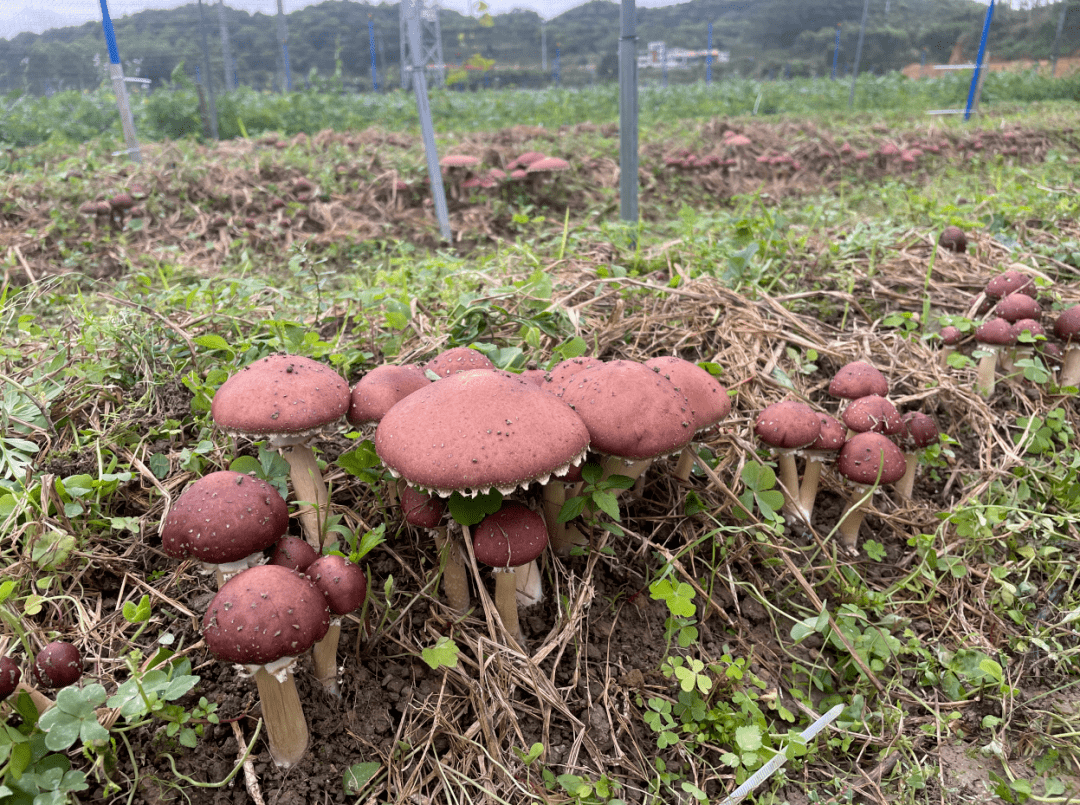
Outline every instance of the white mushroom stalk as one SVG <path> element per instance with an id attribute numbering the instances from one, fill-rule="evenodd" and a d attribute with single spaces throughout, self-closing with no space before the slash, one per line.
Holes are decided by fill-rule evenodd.
<path id="1" fill-rule="evenodd" d="M 290 479 L 298 508 L 296 513 L 306 540 L 317 552 L 321 552 L 324 528 L 329 506 L 329 492 L 314 452 L 307 443 L 307 436 L 299 437 L 274 437 L 269 440 L 271 445 L 278 449 L 290 468 Z"/>
<path id="2" fill-rule="evenodd" d="M 297 763 L 305 755 L 309 740 L 309 732 L 292 670 L 296 657 L 284 657 L 274 662 L 256 666 L 245 666 L 256 682 L 271 756 L 278 767 L 288 768 Z"/>

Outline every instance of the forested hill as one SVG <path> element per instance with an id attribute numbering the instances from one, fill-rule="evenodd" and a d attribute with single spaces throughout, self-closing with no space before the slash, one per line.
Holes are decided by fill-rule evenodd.
<path id="1" fill-rule="evenodd" d="M 713 25 L 713 47 L 731 52 L 732 62 L 716 69 L 771 76 L 781 66 L 793 75 L 826 74 L 830 68 L 837 23 L 841 23 L 841 67 L 853 57 L 864 0 L 692 0 L 675 6 L 637 9 L 639 50 L 649 41 L 662 40 L 670 47 L 705 48 L 709 22 Z M 287 14 L 288 45 L 294 83 L 302 87 L 313 69 L 322 77 L 332 76 L 338 63 L 347 86 L 370 76 L 368 21 L 375 23 L 378 65 L 384 87 L 396 80 L 399 55 L 398 4 L 369 5 L 341 0 L 332 0 Z M 958 44 L 963 58 L 973 58 L 986 7 L 972 0 L 872 0 L 862 66 L 880 73 L 920 59 L 925 51 L 928 62 L 947 61 Z M 101 25 L 91 23 L 0 41 L 0 90 L 40 93 L 61 88 L 85 89 L 98 85 L 106 75 L 107 57 Z M 146 11 L 114 21 L 126 73 L 164 82 L 181 62 L 190 77 L 199 61 L 198 7 L 193 4 L 175 9 Z M 534 12 L 519 11 L 494 16 L 491 25 L 445 10 L 440 13 L 446 62 L 456 63 L 476 53 L 493 60 L 498 71 L 540 69 L 541 18 Z M 620 6 L 605 0 L 593 0 L 546 23 L 549 66 L 558 47 L 563 69 L 596 64 L 600 78 L 614 78 Z M 273 86 L 279 53 L 274 16 L 224 9 L 239 81 L 259 89 Z M 991 53 L 998 58 L 1048 58 L 1062 7 L 1061 2 L 1018 11 L 998 3 L 990 40 Z M 207 0 L 204 7 L 215 77 L 223 75 L 217 4 Z M 1061 55 L 1080 49 L 1080 0 L 1069 0 Z"/>

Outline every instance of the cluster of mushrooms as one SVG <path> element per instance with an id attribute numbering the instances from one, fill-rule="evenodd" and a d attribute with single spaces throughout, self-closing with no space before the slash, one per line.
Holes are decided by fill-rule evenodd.
<path id="1" fill-rule="evenodd" d="M 942 327 L 938 334 L 942 342 L 941 360 L 946 366 L 950 355 L 957 351 L 971 335 L 980 354 L 977 369 L 976 388 L 983 397 L 990 397 L 995 389 L 998 374 L 1011 375 L 1016 373 L 1016 362 L 1038 354 L 1054 379 L 1056 366 L 1062 367 L 1056 377 L 1056 385 L 1062 388 L 1080 386 L 1080 304 L 1059 312 L 1052 327 L 1043 326 L 1044 310 L 1039 301 L 1039 289 L 1033 277 L 1013 267 L 992 278 L 972 303 L 971 311 L 974 317 L 981 320 L 970 334 L 952 324 Z M 957 227 L 946 227 L 939 238 L 939 245 L 951 251 L 963 254 L 967 246 L 967 235 Z"/>
<path id="2" fill-rule="evenodd" d="M 846 403 L 838 419 L 799 401 L 784 401 L 769 406 L 760 413 L 755 424 L 755 435 L 772 451 L 778 466 L 778 479 L 784 498 L 783 512 L 810 525 L 822 471 L 826 464 L 833 461 L 836 473 L 853 486 L 854 490 L 837 527 L 842 547 L 852 554 L 858 554 L 858 534 L 865 512 L 866 501 L 883 485 L 892 485 L 900 500 L 911 500 L 919 453 L 939 440 L 937 424 L 926 414 L 914 410 L 902 415 L 888 399 L 888 381 L 878 369 L 865 361 L 855 361 L 842 367 L 831 380 L 828 390 L 830 395 Z M 796 462 L 798 455 L 805 458 L 805 467 L 801 480 Z"/>

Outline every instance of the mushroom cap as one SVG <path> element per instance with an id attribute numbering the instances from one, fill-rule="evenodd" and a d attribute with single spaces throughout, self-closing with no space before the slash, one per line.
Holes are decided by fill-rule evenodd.
<path id="1" fill-rule="evenodd" d="M 941 232 L 938 242 L 940 246 L 950 251 L 957 253 L 962 253 L 966 252 L 967 244 L 967 237 L 965 232 L 960 228 L 956 226 L 948 226 Z"/>
<path id="2" fill-rule="evenodd" d="M 996 315 L 1012 323 L 1022 319 L 1038 319 L 1041 315 L 1041 308 L 1037 301 L 1030 296 L 1022 293 L 1011 293 L 1001 298 L 994 309 Z"/>
<path id="3" fill-rule="evenodd" d="M 906 460 L 900 449 L 885 436 L 877 433 L 868 432 L 857 434 L 845 443 L 838 456 L 837 469 L 846 478 L 856 484 L 865 485 L 894 483 L 904 475 L 906 468 Z"/>
<path id="4" fill-rule="evenodd" d="M 543 172 L 556 172 L 568 170 L 570 166 L 569 162 L 563 159 L 552 156 L 548 156 L 533 162 L 527 166 L 526 171 L 529 174 Z"/>
<path id="5" fill-rule="evenodd" d="M 112 209 L 124 211 L 129 210 L 135 206 L 135 200 L 131 194 L 124 192 L 112 196 L 108 201 Z"/>
<path id="6" fill-rule="evenodd" d="M 268 563 L 285 567 L 298 572 L 302 573 L 319 557 L 314 548 L 304 539 L 290 535 L 285 535 L 275 544 Z"/>
<path id="7" fill-rule="evenodd" d="M 409 394 L 431 383 L 423 368 L 415 364 L 399 365 L 384 364 L 375 368 L 363 376 L 352 389 L 349 408 L 346 417 L 350 424 L 357 426 L 372 422 L 378 422 L 393 405 Z"/>
<path id="8" fill-rule="evenodd" d="M 733 134 L 729 137 L 725 137 L 722 144 L 732 147 L 737 147 L 748 146 L 752 144 L 750 138 L 743 134 Z"/>
<path id="9" fill-rule="evenodd" d="M 474 156 L 457 154 L 448 154 L 441 158 L 439 163 L 441 167 L 448 168 L 461 168 L 477 166 L 480 162 L 480 159 Z"/>
<path id="10" fill-rule="evenodd" d="M 539 388 L 544 388 L 546 385 L 547 372 L 539 369 L 526 369 L 521 372 L 521 377 Z"/>
<path id="11" fill-rule="evenodd" d="M 589 444 L 589 433 L 580 416 L 558 398 L 539 389 L 525 379 L 487 370 L 456 373 L 409 395 L 390 410 L 378 425 L 374 441 L 377 454 L 395 476 L 404 477 L 410 484 L 446 496 L 455 491 L 469 496 L 495 488 L 505 494 L 534 481 L 545 483 L 551 474 L 579 461 Z"/>
<path id="12" fill-rule="evenodd" d="M 276 489 L 267 482 L 246 474 L 230 471 L 217 471 L 209 474 L 188 485 L 172 506 L 161 528 L 162 548 L 169 556 L 178 559 L 193 556 L 204 562 L 218 564 L 234 562 L 269 547 L 279 540 L 288 529 L 288 507 Z"/>
<path id="13" fill-rule="evenodd" d="M 520 503 L 508 502 L 497 512 L 489 515 L 473 528 L 473 549 L 477 560 L 491 567 L 500 568 L 511 568 L 521 566 L 538 558 L 548 543 L 547 529 L 542 516 Z"/>
<path id="14" fill-rule="evenodd" d="M 254 362 L 232 376 L 219 388 L 212 401 L 211 414 L 217 426 L 229 433 L 258 437 L 289 436 L 299 437 L 308 436 L 341 418 L 348 410 L 351 400 L 351 392 L 347 382 L 329 367 L 306 357 L 284 354 L 275 354 Z"/>
<path id="15" fill-rule="evenodd" d="M 898 433 L 903 427 L 902 418 L 893 404 L 882 396 L 876 395 L 870 395 L 854 400 L 848 405 L 843 414 L 843 422 L 848 428 L 859 433 L 868 432 L 891 434 Z"/>
<path id="16" fill-rule="evenodd" d="M 865 361 L 853 361 L 840 368 L 830 382 L 828 392 L 831 396 L 846 399 L 855 399 L 870 395 L 886 396 L 888 392 L 888 381 L 877 368 Z"/>
<path id="17" fill-rule="evenodd" d="M 1054 335 L 1058 338 L 1067 343 L 1079 338 L 1080 334 L 1080 305 L 1076 305 L 1067 309 L 1058 316 L 1054 326 Z"/>
<path id="18" fill-rule="evenodd" d="M 939 430 L 933 418 L 921 412 L 911 411 L 902 416 L 903 427 L 897 438 L 901 448 L 908 452 L 923 449 L 938 440 Z"/>
<path id="19" fill-rule="evenodd" d="M 644 365 L 655 370 L 672 382 L 676 389 L 682 392 L 689 400 L 694 421 L 695 433 L 713 426 L 730 413 L 731 403 L 726 390 L 710 373 L 696 364 L 677 357 L 657 357 L 645 361 Z"/>
<path id="20" fill-rule="evenodd" d="M 1011 324 L 1010 331 L 1012 337 L 1018 341 L 1020 335 L 1027 331 L 1032 336 L 1045 336 L 1045 330 L 1039 321 L 1028 318 L 1023 318 L 1017 320 Z"/>
<path id="21" fill-rule="evenodd" d="M 1014 344 L 1017 338 L 1012 332 L 1010 323 L 1001 318 L 994 318 L 976 327 L 975 332 L 976 339 L 980 344 L 992 346 L 1004 346 Z"/>
<path id="22" fill-rule="evenodd" d="M 328 554 L 320 557 L 307 568 L 305 574 L 324 594 L 327 606 L 334 615 L 342 616 L 363 606 L 367 591 L 367 579 L 362 569 L 342 556 L 335 554 Z"/>
<path id="23" fill-rule="evenodd" d="M 772 448 L 779 450 L 788 450 L 803 449 L 814 443 L 820 433 L 822 417 L 807 404 L 796 401 L 783 401 L 768 406 L 759 414 L 755 423 L 755 435 Z"/>
<path id="24" fill-rule="evenodd" d="M 963 340 L 963 332 L 958 328 L 951 325 L 947 325 L 940 330 L 939 334 L 943 343 L 948 346 L 955 346 Z"/>
<path id="25" fill-rule="evenodd" d="M 603 364 L 602 360 L 595 358 L 582 356 L 563 360 L 551 368 L 545 375 L 543 388 L 548 391 L 558 396 L 562 395 L 573 376 L 589 368 Z"/>
<path id="26" fill-rule="evenodd" d="M 444 351 L 428 361 L 422 368 L 425 373 L 430 371 L 436 374 L 441 378 L 445 378 L 457 373 L 479 369 L 492 369 L 496 368 L 492 361 L 479 351 L 468 347 L 454 347 Z"/>
<path id="27" fill-rule="evenodd" d="M 527 151 L 508 163 L 507 167 L 510 171 L 520 168 L 525 168 L 538 161 L 545 158 L 546 155 L 541 152 L 535 151 Z"/>
<path id="28" fill-rule="evenodd" d="M 680 450 L 693 439 L 694 421 L 689 400 L 671 382 L 643 364 L 624 360 L 616 360 L 589 367 L 573 376 L 560 398 L 575 410 L 588 428 L 592 449 L 607 455 L 635 461 L 653 458 Z"/>
<path id="29" fill-rule="evenodd" d="M 21 670 L 18 663 L 12 658 L 8 656 L 0 657 L 0 699 L 8 698 L 17 688 L 22 676 Z"/>
<path id="30" fill-rule="evenodd" d="M 820 430 L 816 440 L 805 449 L 809 450 L 827 452 L 833 452 L 841 449 L 846 440 L 846 429 L 840 421 L 829 415 L 819 413 L 820 425 Z"/>
<path id="31" fill-rule="evenodd" d="M 400 500 L 401 507 L 407 523 L 416 527 L 431 529 L 437 528 L 440 524 L 446 511 L 446 503 L 442 498 L 407 486 L 401 495 Z"/>
<path id="32" fill-rule="evenodd" d="M 72 644 L 61 641 L 55 641 L 46 645 L 37 655 L 32 666 L 33 676 L 40 687 L 48 689 L 62 688 L 77 682 L 82 675 L 82 658 L 78 649 Z"/>
<path id="33" fill-rule="evenodd" d="M 310 579 L 290 569 L 277 565 L 259 565 L 240 572 L 225 583 L 212 600 L 203 619 L 203 635 L 209 650 L 220 660 L 248 665 L 265 665 L 286 657 L 295 657 L 306 651 L 326 634 L 329 627 L 330 614 L 324 594 Z"/>
<path id="34" fill-rule="evenodd" d="M 1037 289 L 1033 280 L 1030 276 L 1014 269 L 1010 269 L 991 279 L 985 287 L 985 292 L 988 297 L 999 299 L 1014 293 L 1021 293 L 1033 297 L 1037 296 Z"/>

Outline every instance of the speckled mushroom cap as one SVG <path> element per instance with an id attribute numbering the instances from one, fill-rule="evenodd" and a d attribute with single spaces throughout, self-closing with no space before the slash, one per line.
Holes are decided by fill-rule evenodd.
<path id="1" fill-rule="evenodd" d="M 1045 330 L 1039 322 L 1033 319 L 1024 318 L 1017 320 L 1010 325 L 1010 333 L 1018 342 L 1020 337 L 1024 332 L 1028 332 L 1032 337 L 1045 336 Z"/>
<path id="2" fill-rule="evenodd" d="M 342 417 L 350 407 L 351 393 L 347 382 L 329 367 L 306 357 L 284 354 L 275 354 L 252 363 L 231 377 L 219 388 L 212 401 L 211 413 L 216 425 L 230 434 L 284 440 L 302 440 Z"/>
<path id="3" fill-rule="evenodd" d="M 495 488 L 506 494 L 535 481 L 545 483 L 552 474 L 580 461 L 589 444 L 589 434 L 581 418 L 563 401 L 534 387 L 529 381 L 487 370 L 454 374 L 413 393 L 394 406 L 379 424 L 374 439 L 376 451 L 389 471 L 419 488 L 447 496 L 455 491 L 469 496 Z"/>
<path id="4" fill-rule="evenodd" d="M 846 478 L 854 483 L 866 486 L 876 483 L 887 484 L 894 483 L 905 475 L 906 463 L 903 453 L 892 441 L 882 434 L 868 432 L 857 434 L 848 441 L 841 450 L 837 462 L 837 470 Z"/>
<path id="5" fill-rule="evenodd" d="M 845 425 L 853 431 L 858 433 L 867 432 L 890 434 L 898 433 L 903 427 L 902 418 L 893 404 L 883 397 L 876 395 L 869 395 L 852 401 L 845 410 L 842 418 Z"/>
<path id="6" fill-rule="evenodd" d="M 846 430 L 843 424 L 835 418 L 826 414 L 819 413 L 820 427 L 819 433 L 815 441 L 806 448 L 808 450 L 826 452 L 834 452 L 841 449 L 846 440 Z"/>
<path id="7" fill-rule="evenodd" d="M 1014 293 L 1021 293 L 1033 297 L 1037 296 L 1037 289 L 1033 280 L 1030 276 L 1014 269 L 1010 269 L 991 279 L 985 287 L 985 293 L 989 298 L 999 299 Z"/>
<path id="8" fill-rule="evenodd" d="M 290 569 L 276 565 L 259 565 L 243 571 L 226 582 L 211 601 L 203 620 L 203 635 L 209 650 L 220 660 L 248 665 L 265 665 L 287 657 L 295 657 L 306 651 L 326 634 L 329 627 L 330 613 L 323 593 L 310 579 Z"/>
<path id="9" fill-rule="evenodd" d="M 897 436 L 900 447 L 907 452 L 912 452 L 922 449 L 938 441 L 939 431 L 934 419 L 922 412 L 912 411 L 902 415 L 903 429 Z"/>
<path id="10" fill-rule="evenodd" d="M 695 432 L 700 432 L 713 426 L 730 413 L 731 403 L 726 390 L 710 373 L 696 364 L 677 357 L 654 357 L 644 362 L 646 366 L 655 370 L 672 382 L 676 389 L 686 395 L 689 401 L 694 419 Z"/>
<path id="11" fill-rule="evenodd" d="M 435 529 L 441 524 L 446 508 L 446 502 L 440 497 L 407 486 L 401 495 L 400 500 L 401 507 L 407 523 L 419 528 Z"/>
<path id="12" fill-rule="evenodd" d="M 1023 293 L 1012 293 L 999 300 L 994 309 L 996 315 L 1012 323 L 1022 319 L 1038 319 L 1041 315 L 1041 307 L 1035 299 Z"/>
<path id="13" fill-rule="evenodd" d="M 588 429 L 593 450 L 611 456 L 634 461 L 650 459 L 680 450 L 693 439 L 694 422 L 689 399 L 667 379 L 643 364 L 624 360 L 615 360 L 585 369 L 572 377 L 560 398 L 578 413 Z"/>
<path id="14" fill-rule="evenodd" d="M 188 485 L 172 506 L 161 528 L 162 548 L 169 556 L 180 559 L 192 556 L 204 562 L 215 564 L 231 563 L 269 547 L 281 538 L 288 528 L 288 507 L 276 489 L 269 483 L 246 474 L 230 471 L 217 471 L 209 474 Z"/>
<path id="15" fill-rule="evenodd" d="M 487 516 L 473 528 L 473 549 L 477 560 L 493 568 L 512 568 L 526 564 L 539 557 L 548 543 L 547 529 L 542 516 L 518 502 L 508 502 L 497 512 Z"/>
<path id="16" fill-rule="evenodd" d="M 5 656 L 0 659 L 0 699 L 8 698 L 17 688 L 22 676 L 19 664 L 11 657 Z"/>
<path id="17" fill-rule="evenodd" d="M 55 641 L 48 644 L 36 655 L 32 668 L 34 678 L 40 687 L 48 689 L 62 688 L 77 682 L 82 676 L 82 658 L 78 649 L 72 644 L 61 641 Z"/>
<path id="18" fill-rule="evenodd" d="M 756 436 L 772 448 L 779 450 L 792 450 L 803 449 L 814 443 L 820 433 L 821 425 L 821 416 L 808 405 L 797 401 L 784 401 L 767 406 L 757 417 L 754 430 Z"/>
<path id="19" fill-rule="evenodd" d="M 290 535 L 285 535 L 275 543 L 268 563 L 281 566 L 302 573 L 319 557 L 316 551 L 305 539 Z"/>
<path id="20" fill-rule="evenodd" d="M 870 395 L 886 396 L 888 392 L 888 381 L 877 368 L 865 361 L 855 361 L 842 366 L 830 382 L 828 392 L 831 396 L 846 399 L 855 399 Z"/>
<path id="21" fill-rule="evenodd" d="M 1060 314 L 1055 322 L 1054 329 L 1054 335 L 1058 338 L 1067 343 L 1080 339 L 1080 305 L 1076 305 L 1067 309 Z"/>
<path id="22" fill-rule="evenodd" d="M 568 170 L 570 166 L 566 160 L 552 156 L 547 156 L 529 164 L 526 169 L 526 173 L 531 173 L 562 171 Z"/>
<path id="23" fill-rule="evenodd" d="M 424 372 L 432 372 L 441 378 L 445 378 L 455 374 L 467 371 L 480 369 L 495 370 L 495 365 L 483 353 L 468 347 L 454 347 L 439 354 L 427 362 L 423 367 Z"/>
<path id="24" fill-rule="evenodd" d="M 964 334 L 959 328 L 951 325 L 947 325 L 940 330 L 939 334 L 943 343 L 948 346 L 955 346 L 963 340 Z"/>
<path id="25" fill-rule="evenodd" d="M 1003 318 L 994 318 L 976 327 L 975 332 L 976 340 L 985 347 L 998 347 L 1010 345 L 1015 343 L 1016 337 L 1012 332 L 1011 325 Z"/>
<path id="26" fill-rule="evenodd" d="M 560 397 L 571 380 L 576 374 L 592 367 L 602 365 L 604 361 L 594 358 L 581 356 L 564 360 L 555 365 L 546 374 L 541 388 Z"/>
<path id="27" fill-rule="evenodd" d="M 409 394 L 431 383 L 423 368 L 415 364 L 401 365 L 385 364 L 375 368 L 362 377 L 352 389 L 349 408 L 346 417 L 349 423 L 356 426 L 379 421 L 392 406 Z"/>
<path id="28" fill-rule="evenodd" d="M 305 574 L 324 594 L 327 605 L 332 613 L 337 616 L 342 616 L 361 607 L 366 597 L 367 587 L 366 577 L 362 569 L 342 556 L 330 553 L 319 558 L 308 567 Z"/>

